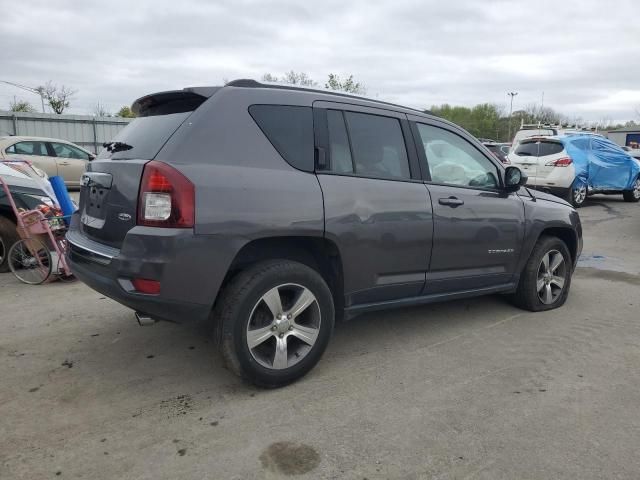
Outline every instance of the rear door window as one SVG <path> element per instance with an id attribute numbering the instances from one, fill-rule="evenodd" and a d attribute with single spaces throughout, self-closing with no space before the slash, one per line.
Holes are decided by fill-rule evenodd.
<path id="1" fill-rule="evenodd" d="M 515 151 L 516 155 L 523 156 L 528 156 L 543 157 L 557 154 L 562 152 L 564 148 L 562 144 L 557 142 L 543 141 L 530 141 L 528 142 L 524 142 L 519 145 Z"/>
<path id="2" fill-rule="evenodd" d="M 355 167 L 355 174 L 367 177 L 395 179 L 410 179 L 410 170 L 404 138 L 399 120 L 395 118 L 352 112 L 344 112 L 351 145 L 351 151 Z"/>
<path id="3" fill-rule="evenodd" d="M 47 156 L 48 154 L 46 147 L 44 142 L 36 141 L 25 141 L 23 142 L 19 142 L 7 148 L 4 152 L 11 154 L 26 155 Z"/>
<path id="4" fill-rule="evenodd" d="M 354 169 L 350 147 L 344 119 L 342 111 L 332 110 L 327 110 L 327 116 L 330 152 L 330 170 L 337 173 L 354 173 Z"/>
<path id="5" fill-rule="evenodd" d="M 249 109 L 249 113 L 262 131 L 278 152 L 290 165 L 301 170 L 312 172 L 314 168 L 314 139 L 312 109 L 310 107 L 277 105 L 252 105 Z"/>

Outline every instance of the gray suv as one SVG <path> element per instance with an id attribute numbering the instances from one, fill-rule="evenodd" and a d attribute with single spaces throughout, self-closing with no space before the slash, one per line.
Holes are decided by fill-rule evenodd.
<path id="1" fill-rule="evenodd" d="M 364 98 L 310 89 L 262 84 L 252 80 L 236 80 L 223 87 L 190 88 L 147 95 L 132 104 L 138 117 L 107 145 L 82 178 L 80 206 L 68 233 L 70 262 L 77 277 L 96 290 L 135 310 L 142 317 L 180 322 L 210 319 L 228 367 L 255 384 L 268 387 L 285 385 L 304 375 L 318 362 L 329 341 L 335 321 L 369 311 L 496 293 L 510 293 L 516 305 L 536 312 L 561 306 L 567 297 L 574 268 L 582 247 L 581 223 L 575 209 L 559 198 L 524 188 L 526 177 L 515 167 L 505 167 L 473 137 L 454 124 L 416 110 Z"/>

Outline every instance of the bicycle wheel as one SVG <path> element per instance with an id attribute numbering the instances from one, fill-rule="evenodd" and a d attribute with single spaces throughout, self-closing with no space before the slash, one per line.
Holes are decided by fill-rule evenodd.
<path id="1" fill-rule="evenodd" d="M 41 284 L 49 278 L 52 270 L 52 260 L 50 252 L 43 242 L 34 238 L 32 239 L 23 239 L 14 244 L 9 251 L 9 256 L 8 260 L 10 269 L 17 278 L 24 283 L 34 285 Z"/>

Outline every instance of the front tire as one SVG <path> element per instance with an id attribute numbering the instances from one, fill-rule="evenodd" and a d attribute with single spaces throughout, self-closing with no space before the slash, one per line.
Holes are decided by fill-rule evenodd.
<path id="1" fill-rule="evenodd" d="M 636 203 L 636 202 L 640 201 L 640 176 L 638 176 L 635 181 L 631 190 L 627 190 L 623 191 L 623 197 L 624 201 Z"/>
<path id="2" fill-rule="evenodd" d="M 514 299 L 515 306 L 531 311 L 543 311 L 558 308 L 564 304 L 569 292 L 573 268 L 571 255 L 565 243 L 557 237 L 543 236 L 538 240 L 522 273 L 520 279 Z"/>
<path id="3" fill-rule="evenodd" d="M 268 388 L 280 387 L 291 383 L 308 373 L 318 362 L 327 346 L 333 330 L 335 313 L 332 294 L 324 280 L 318 272 L 303 264 L 287 260 L 273 260 L 259 263 L 238 274 L 222 292 L 214 310 L 214 318 L 218 323 L 222 352 L 227 368 L 254 384 Z"/>

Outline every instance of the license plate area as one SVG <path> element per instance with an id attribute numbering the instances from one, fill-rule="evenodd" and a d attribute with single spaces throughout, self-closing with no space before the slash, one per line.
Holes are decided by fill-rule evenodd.
<path id="1" fill-rule="evenodd" d="M 93 186 L 89 187 L 85 187 L 87 190 L 87 195 L 85 205 L 85 211 L 87 215 L 97 218 L 104 218 L 105 214 L 105 210 L 104 205 L 108 190 L 97 186 Z"/>

